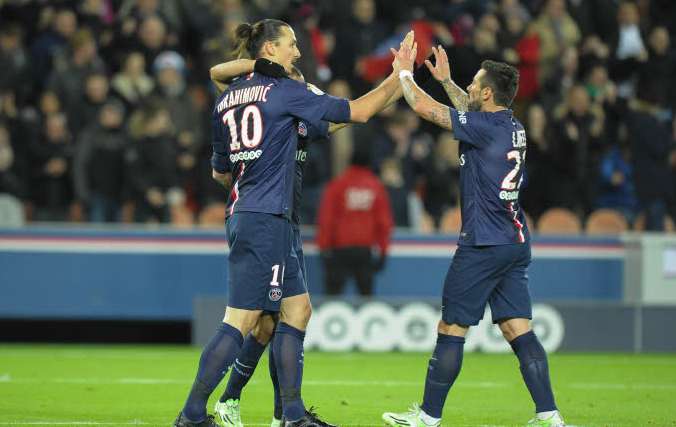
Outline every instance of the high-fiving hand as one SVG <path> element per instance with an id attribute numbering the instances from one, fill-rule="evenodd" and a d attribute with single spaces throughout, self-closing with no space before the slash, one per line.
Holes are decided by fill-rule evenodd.
<path id="1" fill-rule="evenodd" d="M 400 44 L 399 51 L 405 47 L 412 49 L 414 45 L 414 31 L 412 30 L 407 33 L 405 37 Z M 392 65 L 394 73 L 398 75 L 401 70 L 401 65 L 396 58 L 396 54 L 394 49 L 390 49 L 395 56 Z"/>
<path id="2" fill-rule="evenodd" d="M 433 76 L 437 81 L 441 82 L 445 80 L 450 80 L 450 66 L 449 62 L 448 57 L 443 47 L 440 45 L 437 47 L 431 47 L 435 58 L 435 66 L 429 60 L 425 60 L 425 64 Z"/>
<path id="3" fill-rule="evenodd" d="M 395 71 L 407 70 L 412 72 L 415 64 L 415 59 L 417 55 L 417 43 L 413 39 L 413 31 L 410 31 L 402 42 L 398 51 L 391 48 L 390 49 L 394 57 L 393 67 Z M 409 35 L 411 36 L 409 41 Z"/>

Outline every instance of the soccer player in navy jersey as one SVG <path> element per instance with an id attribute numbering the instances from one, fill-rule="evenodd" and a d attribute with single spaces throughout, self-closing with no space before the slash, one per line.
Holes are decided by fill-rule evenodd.
<path id="1" fill-rule="evenodd" d="M 490 305 L 493 322 L 497 324 L 519 360 L 522 377 L 536 406 L 536 417 L 528 422 L 528 426 L 563 426 L 564 422 L 557 409 L 551 387 L 546 353 L 530 326 L 532 311 L 527 272 L 531 257 L 529 233 L 519 203 L 519 189 L 523 178 L 526 152 L 526 135 L 523 127 L 509 109 L 518 87 L 518 71 L 508 64 L 485 60 L 465 92 L 452 82 L 446 52 L 440 47 L 432 50 L 437 64 L 425 63 L 434 77 L 441 82 L 457 110 L 438 103 L 416 85 L 411 76 L 414 56 L 406 47 L 395 53 L 395 62 L 399 62 L 401 83 L 405 99 L 418 115 L 452 132 L 459 141 L 462 228 L 458 241 L 458 246 L 445 280 L 442 301 L 442 318 L 438 325 L 438 340 L 428 366 L 422 405 L 403 413 L 383 413 L 383 420 L 390 426 L 439 426 L 446 397 L 461 369 L 465 336 L 471 325 L 477 325 L 483 316 L 486 304 Z"/>
<path id="2" fill-rule="evenodd" d="M 174 426 L 217 426 L 213 416 L 207 415 L 206 406 L 208 399 L 240 352 L 245 336 L 251 331 L 264 311 L 280 312 L 273 342 L 273 351 L 283 408 L 282 423 L 285 427 L 324 427 L 326 423 L 305 410 L 301 397 L 304 334 L 311 312 L 308 293 L 285 297 L 285 271 L 288 267 L 300 272 L 299 259 L 292 249 L 293 231 L 291 223 L 298 127 L 298 119 L 314 124 L 324 120 L 336 123 L 365 122 L 382 108 L 397 89 L 399 68 L 395 68 L 392 74 L 372 91 L 354 101 L 331 97 L 307 85 L 285 78 L 270 77 L 255 72 L 233 82 L 217 100 L 213 113 L 213 177 L 218 181 L 225 180 L 231 171 L 233 182 L 226 213 L 226 231 L 230 249 L 228 260 L 228 302 L 222 324 L 202 352 L 196 377 L 184 407 L 175 421 Z M 241 24 L 236 31 L 240 52 L 246 51 L 251 58 L 263 58 L 281 65 L 289 73 L 293 63 L 300 55 L 292 28 L 282 21 L 266 19 L 253 24 Z"/>
<path id="3" fill-rule="evenodd" d="M 264 313 L 251 333 L 246 336 L 240 353 L 235 360 L 226 388 L 215 408 L 216 415 L 224 427 L 241 427 L 240 403 L 241 393 L 253 374 L 262 354 L 272 337 L 277 317 L 272 313 Z M 298 127 L 298 147 L 296 153 L 296 180 L 294 186 L 294 198 L 291 218 L 294 232 L 293 249 L 299 260 L 300 272 L 286 268 L 284 278 L 286 295 L 291 296 L 307 293 L 307 278 L 300 231 L 300 219 L 298 210 L 302 197 L 303 175 L 308 154 L 307 145 L 313 141 L 327 139 L 330 134 L 348 125 L 322 121 L 316 126 L 299 120 Z M 210 69 L 211 79 L 220 91 L 224 90 L 228 82 L 233 78 L 252 72 L 257 68 L 256 61 L 248 59 L 239 59 L 216 65 Z M 269 368 L 274 390 L 274 409 L 271 427 L 278 427 L 281 423 L 282 406 L 273 354 L 273 346 L 270 346 Z M 280 70 L 274 68 L 276 64 L 264 64 L 265 67 L 260 67 L 260 72 L 270 75 L 278 74 Z M 305 81 L 301 72 L 294 66 L 288 77 L 301 82 Z M 386 103 L 386 107 L 397 101 L 402 95 L 400 87 Z M 413 33 L 409 33 L 401 44 L 413 44 Z"/>

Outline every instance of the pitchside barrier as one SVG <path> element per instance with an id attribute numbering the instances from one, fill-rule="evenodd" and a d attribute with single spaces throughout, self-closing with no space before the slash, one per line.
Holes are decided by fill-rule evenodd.
<path id="1" fill-rule="evenodd" d="M 211 334 L 226 301 L 227 249 L 223 229 L 130 228 L 117 226 L 108 228 L 33 226 L 19 229 L 0 229 L 0 319 L 149 320 L 195 321 L 194 343 L 203 343 L 202 336 Z M 676 347 L 673 328 L 676 305 L 676 238 L 666 235 L 629 235 L 621 237 L 533 237 L 533 262 L 529 271 L 531 292 L 540 313 L 557 313 L 561 322 L 551 321 L 552 337 L 562 335 L 560 339 L 547 339 L 549 348 L 567 350 L 667 350 Z M 311 230 L 304 230 L 309 286 L 315 305 L 315 313 L 308 337 L 308 346 L 324 349 L 360 348 L 365 349 L 424 349 L 431 337 L 419 331 L 434 332 L 442 283 L 455 248 L 455 236 L 421 235 L 402 232 L 395 233 L 386 267 L 375 281 L 375 298 L 381 302 L 339 304 L 321 300 L 323 276 L 318 253 Z M 469 348 L 487 351 L 493 348 L 505 348 L 495 331 L 482 325 L 469 340 Z M 382 324 L 392 338 L 375 339 Z M 416 317 L 412 325 L 405 320 L 414 312 L 426 313 Z M 346 298 L 355 296 L 351 285 Z M 408 331 L 420 338 L 412 341 Z M 323 321 L 341 317 L 344 321 Z M 209 322 L 199 322 L 208 318 L 217 318 Z"/>

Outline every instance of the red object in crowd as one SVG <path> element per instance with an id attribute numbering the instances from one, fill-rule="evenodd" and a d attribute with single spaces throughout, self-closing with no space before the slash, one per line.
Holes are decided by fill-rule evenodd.
<path id="1" fill-rule="evenodd" d="M 319 212 L 317 238 L 317 243 L 321 251 L 337 248 L 350 247 L 362 247 L 379 246 L 382 255 L 386 254 L 389 246 L 391 233 L 394 222 L 387 193 L 384 187 L 375 174 L 365 167 L 352 165 L 342 175 L 336 178 L 328 184 L 322 197 Z"/>
<path id="2" fill-rule="evenodd" d="M 526 35 L 516 44 L 515 49 L 519 57 L 519 62 L 518 69 L 520 74 L 518 91 L 516 97 L 519 100 L 530 100 L 540 91 L 538 78 L 540 54 L 540 40 L 536 33 L 530 35 Z"/>
<path id="3" fill-rule="evenodd" d="M 360 77 L 367 82 L 374 83 L 386 75 L 391 72 L 393 57 L 388 51 L 388 54 L 380 56 L 368 56 L 361 59 L 362 67 Z M 411 28 L 415 33 L 415 40 L 418 44 L 418 51 L 416 59 L 417 64 L 421 64 L 431 51 L 434 39 L 434 29 L 431 23 L 423 20 L 418 20 L 411 23 Z"/>

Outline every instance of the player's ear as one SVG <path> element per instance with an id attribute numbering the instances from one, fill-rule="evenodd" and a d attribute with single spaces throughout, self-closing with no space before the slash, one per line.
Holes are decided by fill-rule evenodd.
<path id="1" fill-rule="evenodd" d="M 262 50 L 265 55 L 270 56 L 275 56 L 276 52 L 276 43 L 272 41 L 266 41 L 263 45 Z"/>

